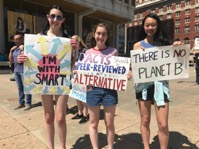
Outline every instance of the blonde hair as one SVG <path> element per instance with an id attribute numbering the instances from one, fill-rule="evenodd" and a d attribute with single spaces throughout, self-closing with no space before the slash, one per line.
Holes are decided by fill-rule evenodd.
<path id="1" fill-rule="evenodd" d="M 77 35 L 74 35 L 70 38 L 75 39 L 80 43 L 80 44 L 82 48 L 84 48 L 88 49 L 88 48 L 81 38 L 81 37 Z"/>

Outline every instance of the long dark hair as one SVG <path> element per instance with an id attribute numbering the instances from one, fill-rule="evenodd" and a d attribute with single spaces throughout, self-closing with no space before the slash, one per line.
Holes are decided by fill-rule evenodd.
<path id="1" fill-rule="evenodd" d="M 110 31 L 110 26 L 108 24 L 104 23 L 100 23 L 96 25 L 95 25 L 93 29 L 93 34 L 95 34 L 97 27 L 102 27 L 106 29 L 108 38 L 107 39 L 105 43 L 106 46 L 109 46 L 110 45 L 109 41 Z M 91 38 L 91 42 L 90 45 L 91 43 L 91 48 L 95 47 L 96 46 L 96 42 L 94 37 Z"/>
<path id="2" fill-rule="evenodd" d="M 147 35 L 144 29 L 144 24 L 146 19 L 148 18 L 152 18 L 156 20 L 157 22 L 157 30 L 155 34 L 154 35 L 154 43 L 156 46 L 160 46 L 171 45 L 171 38 L 169 38 L 169 37 L 166 32 L 165 32 L 160 19 L 156 14 L 152 13 L 151 13 L 147 15 L 146 15 L 144 19 L 143 18 L 142 23 L 138 37 L 139 42 L 140 41 L 146 38 L 147 36 Z"/>
<path id="3" fill-rule="evenodd" d="M 17 17 L 17 21 L 16 28 L 17 29 L 21 31 L 23 31 L 24 27 L 24 22 L 22 18 L 21 17 Z M 21 28 L 19 28 L 20 24 L 19 20 L 21 20 Z"/>
<path id="4" fill-rule="evenodd" d="M 63 32 L 63 37 L 65 37 L 69 38 L 70 37 L 67 32 L 66 29 L 65 23 L 63 21 L 62 26 L 62 28 L 61 28 Z M 58 5 L 52 5 L 48 13 L 49 14 L 51 13 L 49 12 L 53 9 L 56 9 L 61 11 L 64 16 L 64 10 Z M 45 35 L 46 35 L 48 30 L 49 30 L 50 26 L 48 19 L 47 22 L 45 26 L 43 31 L 41 32 Z"/>

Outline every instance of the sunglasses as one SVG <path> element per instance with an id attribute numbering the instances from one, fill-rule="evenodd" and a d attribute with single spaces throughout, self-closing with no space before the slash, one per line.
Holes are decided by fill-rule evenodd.
<path id="1" fill-rule="evenodd" d="M 54 20 L 55 18 L 59 21 L 60 21 L 64 18 L 62 16 L 58 15 L 56 16 L 55 14 L 51 14 L 50 17 L 51 20 Z"/>

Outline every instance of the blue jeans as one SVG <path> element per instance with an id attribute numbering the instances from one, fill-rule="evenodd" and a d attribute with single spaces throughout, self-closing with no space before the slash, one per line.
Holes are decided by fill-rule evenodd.
<path id="1" fill-rule="evenodd" d="M 19 104 L 21 105 L 25 104 L 24 98 L 25 100 L 24 88 L 24 84 L 23 86 L 24 82 L 24 74 L 23 73 L 15 72 L 14 75 L 18 89 L 19 99 Z M 30 104 L 29 105 L 31 104 L 32 95 L 31 94 L 27 94 L 26 97 L 26 104 Z"/>

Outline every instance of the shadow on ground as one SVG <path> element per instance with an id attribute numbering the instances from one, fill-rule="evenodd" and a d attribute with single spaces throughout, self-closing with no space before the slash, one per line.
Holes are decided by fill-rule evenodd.
<path id="1" fill-rule="evenodd" d="M 118 135 L 116 133 L 115 137 L 115 141 L 116 140 L 114 145 L 114 149 L 139 149 L 143 148 L 143 146 L 141 142 L 141 135 L 136 133 L 130 133 L 132 134 Z M 71 149 L 92 149 L 92 148 L 91 144 L 90 139 L 88 134 L 84 136 L 79 138 L 78 139 L 72 147 Z M 99 147 L 100 149 L 105 147 L 107 146 L 106 135 L 102 133 L 99 133 Z"/>
<path id="2" fill-rule="evenodd" d="M 141 134 L 135 133 L 129 133 L 131 134 L 117 135 L 116 133 L 115 138 L 115 140 L 114 149 L 143 149 Z M 168 149 L 199 149 L 196 145 L 196 144 L 190 142 L 187 137 L 182 134 L 181 133 L 172 131 L 173 132 L 170 132 L 169 146 Z M 78 139 L 72 147 L 71 149 L 92 149 L 92 147 L 90 141 L 89 135 L 88 134 L 84 136 L 79 138 Z M 100 149 L 105 147 L 107 146 L 106 135 L 102 133 L 99 133 L 99 147 Z M 158 149 L 160 148 L 159 143 L 158 136 L 153 137 L 153 141 L 150 145 L 150 149 Z"/>
<path id="3" fill-rule="evenodd" d="M 31 108 L 35 108 L 41 106 L 42 106 L 42 102 L 38 102 L 36 103 L 31 105 Z"/>
<path id="4" fill-rule="evenodd" d="M 170 131 L 170 135 L 168 149 L 198 149 L 198 148 L 195 143 L 190 142 L 188 138 L 186 138 L 188 137 L 178 132 L 172 131 Z M 160 148 L 159 145 L 158 135 L 157 137 L 156 135 L 153 139 L 153 142 L 151 144 L 151 149 L 156 149 Z"/>

